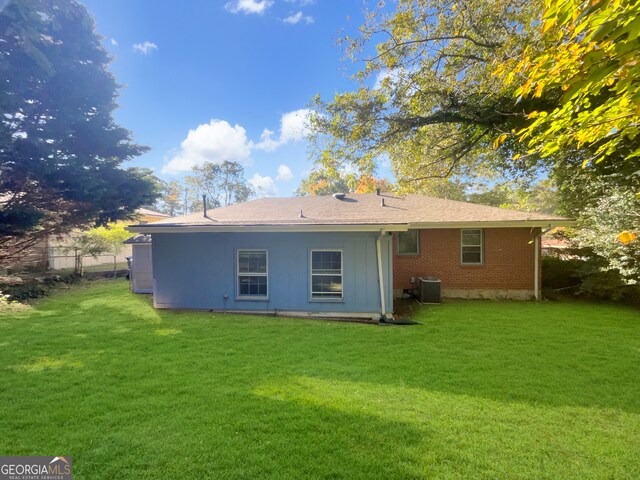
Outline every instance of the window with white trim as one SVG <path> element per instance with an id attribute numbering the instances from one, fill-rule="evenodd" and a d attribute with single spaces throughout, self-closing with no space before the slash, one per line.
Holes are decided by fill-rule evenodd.
<path id="1" fill-rule="evenodd" d="M 469 265 L 479 265 L 483 263 L 483 251 L 484 247 L 483 242 L 483 233 L 482 229 L 461 229 L 461 263 Z"/>
<path id="2" fill-rule="evenodd" d="M 342 299 L 343 293 L 342 250 L 311 250 L 311 298 L 315 300 L 330 299 Z"/>
<path id="3" fill-rule="evenodd" d="M 238 298 L 267 298 L 268 294 L 268 259 L 266 250 L 237 250 L 237 294 Z"/>
<path id="4" fill-rule="evenodd" d="M 419 230 L 409 230 L 406 232 L 399 232 L 397 235 L 397 255 L 419 255 Z"/>

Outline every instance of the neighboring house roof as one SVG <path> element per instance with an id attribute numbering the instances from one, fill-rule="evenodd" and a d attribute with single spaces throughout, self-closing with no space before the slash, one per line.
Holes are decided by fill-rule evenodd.
<path id="1" fill-rule="evenodd" d="M 152 236 L 145 234 L 138 234 L 136 235 L 131 237 L 124 241 L 123 244 L 151 244 L 152 240 Z"/>
<path id="2" fill-rule="evenodd" d="M 138 208 L 135 213 L 141 216 L 157 217 L 166 218 L 171 218 L 171 216 L 170 215 L 159 212 L 146 208 Z"/>
<path id="3" fill-rule="evenodd" d="M 560 239 L 552 237 L 543 236 L 541 240 L 541 247 L 544 249 L 567 249 L 572 247 L 571 243 L 565 239 Z"/>
<path id="4" fill-rule="evenodd" d="M 132 225 L 129 230 L 140 232 L 160 232 L 187 229 L 192 230 L 232 230 L 239 227 L 254 227 L 258 230 L 270 228 L 276 230 L 299 228 L 299 229 L 320 230 L 324 227 L 357 226 L 377 228 L 397 226 L 396 230 L 405 230 L 409 228 L 440 228 L 466 226 L 541 226 L 564 225 L 572 223 L 570 219 L 548 214 L 516 211 L 459 201 L 448 200 L 413 194 L 400 197 L 389 194 L 350 194 L 341 199 L 330 196 L 293 197 L 288 198 L 276 197 L 259 199 L 225 207 L 209 210 L 206 218 L 202 212 L 160 220 L 148 225 Z"/>

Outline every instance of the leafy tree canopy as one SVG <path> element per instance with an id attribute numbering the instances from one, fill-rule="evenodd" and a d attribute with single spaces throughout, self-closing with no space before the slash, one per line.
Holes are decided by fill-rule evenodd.
<path id="1" fill-rule="evenodd" d="M 551 197 L 535 199 L 534 205 L 560 204 L 560 212 L 578 217 L 584 227 L 590 225 L 587 216 L 600 213 L 601 200 L 613 191 L 640 192 L 640 165 L 637 158 L 640 103 L 638 50 L 640 46 L 639 3 L 629 0 L 570 0 L 534 2 L 515 0 L 397 0 L 395 11 L 386 14 L 383 7 L 368 14 L 356 37 L 343 38 L 348 58 L 361 62 L 354 77 L 358 87 L 327 101 L 318 97 L 314 101 L 317 113 L 313 118 L 313 155 L 321 166 L 349 165 L 371 175 L 382 158 L 389 158 L 398 182 L 399 193 L 415 191 L 443 197 L 442 189 L 476 201 L 491 202 L 501 197 L 500 205 L 529 209 L 540 174 L 548 174 L 558 189 Z M 624 242 L 630 243 L 640 232 L 617 216 L 623 236 L 606 236 L 612 250 Z M 474 184 L 504 185 L 505 180 L 517 180 L 519 187 L 500 192 L 494 188 L 474 188 Z M 583 238 L 584 246 L 595 248 L 592 237 Z"/>
<path id="2" fill-rule="evenodd" d="M 395 187 L 386 179 L 377 178 L 368 174 L 364 174 L 359 176 L 355 173 L 348 173 L 342 170 L 317 169 L 311 172 L 309 176 L 303 179 L 299 187 L 296 191 L 297 196 L 329 195 L 335 193 L 354 193 L 358 194 L 375 192 L 378 188 L 382 191 L 391 191 Z"/>
<path id="3" fill-rule="evenodd" d="M 113 223 L 107 225 L 94 228 L 75 234 L 71 236 L 72 241 L 63 248 L 67 252 L 75 252 L 79 255 L 98 257 L 97 256 L 104 253 L 120 253 L 124 247 L 123 242 L 132 236 L 124 223 Z"/>
<path id="4" fill-rule="evenodd" d="M 194 166 L 192 170 L 192 175 L 186 177 L 186 184 L 192 186 L 194 190 L 207 195 L 207 201 L 212 208 L 226 206 L 248 200 L 254 193 L 253 189 L 244 177 L 244 168 L 237 162 L 225 161 L 220 164 L 208 162 L 201 165 Z"/>
<path id="5" fill-rule="evenodd" d="M 610 204 L 612 196 L 630 212 L 637 212 L 639 203 L 628 192 L 640 192 L 640 63 L 640 2 L 624 0 L 608 0 L 588 1 L 569 0 L 554 1 L 546 0 L 540 28 L 546 41 L 544 50 L 529 45 L 520 55 L 497 66 L 496 74 L 511 85 L 520 85 L 513 93 L 521 99 L 541 97 L 551 92 L 562 92 L 555 108 L 529 111 L 527 127 L 515 132 L 516 139 L 526 143 L 530 153 L 536 153 L 548 157 L 570 149 L 582 152 L 582 171 L 577 174 L 559 166 L 555 172 L 565 191 L 566 202 L 581 219 L 581 224 L 590 230 L 582 234 L 580 240 L 619 267 L 624 275 L 629 270 L 614 254 L 637 238 L 640 227 L 639 217 L 608 216 L 602 207 Z M 614 222 L 619 222 L 619 232 L 617 242 L 612 238 L 611 229 Z M 635 225 L 630 225 L 628 218 L 635 219 Z M 598 234 L 605 235 L 597 241 Z"/>
<path id="6" fill-rule="evenodd" d="M 355 180 L 353 175 L 319 169 L 311 172 L 308 177 L 302 179 L 301 183 L 295 193 L 300 196 L 328 195 L 341 192 L 346 193 L 351 191 L 351 186 Z"/>
<path id="7" fill-rule="evenodd" d="M 476 186 L 476 189 L 465 196 L 465 200 L 475 203 L 523 211 L 531 211 L 555 214 L 560 210 L 558 192 L 552 180 L 548 179 L 544 179 L 537 182 L 531 186 L 514 181 L 497 184 L 490 187 L 482 186 Z"/>
<path id="8" fill-rule="evenodd" d="M 587 246 L 598 256 L 606 260 L 604 270 L 617 270 L 625 281 L 632 284 L 640 283 L 640 242 L 635 241 L 635 232 L 640 224 L 640 202 L 632 192 L 613 188 L 602 181 L 601 186 L 604 194 L 599 197 L 598 201 L 586 207 L 584 214 L 579 221 L 579 228 L 576 232 L 576 239 L 580 245 Z"/>
<path id="9" fill-rule="evenodd" d="M 160 195 L 155 206 L 160 211 L 173 217 L 184 213 L 184 188 L 182 184 L 175 180 L 167 182 L 163 182 Z"/>
<path id="10" fill-rule="evenodd" d="M 85 7 L 73 0 L 8 0 L 0 12 L 0 75 L 4 87 L 0 100 L 0 248 L 2 261 L 46 236 L 132 217 L 139 206 L 153 203 L 157 184 L 150 171 L 136 168 L 122 169 L 121 164 L 145 152 L 148 148 L 133 143 L 129 132 L 115 123 L 111 113 L 117 106 L 118 85 L 107 68 L 111 60 Z"/>
<path id="11" fill-rule="evenodd" d="M 123 242 L 131 236 L 124 223 L 114 223 L 90 229 L 84 231 L 72 232 L 69 237 L 69 241 L 62 247 L 62 251 L 68 254 L 74 254 L 75 258 L 75 273 L 82 273 L 83 261 L 83 257 L 90 256 L 96 258 L 102 254 L 117 254 L 121 252 L 124 247 Z"/>
<path id="12" fill-rule="evenodd" d="M 520 147 L 515 141 L 502 142 L 494 151 L 494 139 L 505 132 L 523 128 L 528 120 L 524 112 L 544 109 L 556 103 L 549 96 L 522 99 L 518 104 L 512 93 L 516 87 L 507 87 L 502 80 L 494 75 L 494 59 L 507 59 L 521 52 L 529 45 L 537 45 L 541 42 L 539 30 L 530 26 L 541 15 L 541 4 L 522 0 L 489 1 L 485 0 L 442 1 L 438 0 L 398 0 L 395 12 L 387 14 L 377 11 L 369 13 L 357 36 L 343 39 L 348 57 L 356 61 L 364 60 L 363 67 L 354 77 L 360 85 L 353 91 L 339 94 L 329 102 L 317 97 L 314 101 L 317 113 L 312 120 L 315 134 L 312 138 L 315 159 L 323 166 L 338 162 L 357 167 L 361 173 L 373 174 L 376 162 L 385 157 L 389 158 L 401 191 L 412 191 L 430 188 L 430 179 L 454 177 L 465 178 L 508 176 L 537 164 L 532 155 L 514 163 L 511 158 Z"/>
<path id="13" fill-rule="evenodd" d="M 226 161 L 220 164 L 209 162 L 193 167 L 190 175 L 186 176 L 183 181 L 175 180 L 164 182 L 161 188 L 161 194 L 156 205 L 157 209 L 169 215 L 174 216 L 203 210 L 202 195 L 206 194 L 208 208 L 215 208 L 241 202 L 248 200 L 256 194 L 251 184 L 246 180 L 243 167 L 237 162 Z"/>
<path id="14" fill-rule="evenodd" d="M 519 58 L 501 63 L 495 72 L 510 84 L 521 84 L 513 93 L 521 99 L 539 98 L 551 91 L 562 91 L 559 103 L 555 108 L 529 111 L 528 116 L 532 121 L 517 133 L 519 140 L 527 142 L 530 152 L 538 152 L 547 157 L 567 147 L 580 148 L 589 147 L 590 153 L 582 164 L 598 163 L 605 159 L 616 161 L 633 161 L 640 174 L 640 165 L 637 161 L 640 156 L 640 92 L 640 3 L 632 0 L 602 0 L 594 1 L 572 0 L 545 0 L 545 8 L 542 20 L 542 29 L 546 42 L 544 50 L 540 50 L 534 45 L 526 47 Z"/>

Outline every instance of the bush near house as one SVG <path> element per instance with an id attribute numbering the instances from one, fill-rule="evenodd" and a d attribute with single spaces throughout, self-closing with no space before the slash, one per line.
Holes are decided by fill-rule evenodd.
<path id="1" fill-rule="evenodd" d="M 575 258 L 564 259 L 552 256 L 545 256 L 542 260 L 542 286 L 545 299 L 560 299 L 568 296 L 594 300 L 603 300 L 614 301 L 632 305 L 640 305 L 640 284 L 629 284 L 616 269 L 604 270 L 606 261 L 597 257 Z"/>

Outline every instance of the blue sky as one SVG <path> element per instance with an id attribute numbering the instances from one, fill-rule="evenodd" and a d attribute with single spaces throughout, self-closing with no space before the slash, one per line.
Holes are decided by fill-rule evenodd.
<path id="1" fill-rule="evenodd" d="M 185 0 L 179 2 L 141 0 L 83 0 L 96 21 L 98 32 L 105 37 L 105 45 L 114 57 L 111 69 L 119 83 L 124 84 L 115 117 L 120 124 L 133 132 L 135 141 L 150 146 L 151 151 L 135 160 L 134 165 L 152 168 L 164 180 L 180 179 L 195 162 L 237 160 L 245 166 L 247 177 L 268 195 L 291 195 L 311 166 L 304 137 L 304 110 L 316 93 L 328 98 L 353 86 L 344 69 L 354 66 L 341 60 L 343 53 L 335 42 L 342 32 L 353 32 L 364 20 L 360 2 L 328 0 Z"/>

